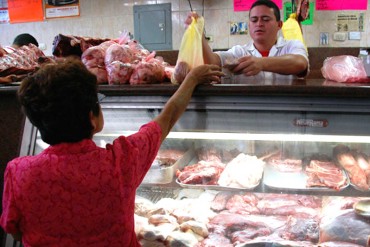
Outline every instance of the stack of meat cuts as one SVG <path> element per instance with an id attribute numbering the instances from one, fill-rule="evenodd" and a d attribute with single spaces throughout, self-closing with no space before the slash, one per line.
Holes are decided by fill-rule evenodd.
<path id="1" fill-rule="evenodd" d="M 39 59 L 45 57 L 44 53 L 36 46 L 31 44 L 20 47 L 11 53 L 6 53 L 6 50 L 1 50 L 0 63 L 0 77 L 5 77 L 11 75 L 24 75 L 33 72 L 40 66 Z"/>
<path id="2" fill-rule="evenodd" d="M 350 179 L 351 184 L 356 188 L 360 190 L 366 191 L 370 190 L 370 161 L 369 157 L 365 154 L 361 152 L 354 150 L 350 150 L 350 147 L 339 145 L 334 148 L 333 152 L 333 156 L 334 156 L 337 162 L 347 173 Z"/>
<path id="3" fill-rule="evenodd" d="M 347 185 L 347 178 L 341 169 L 336 166 L 333 162 L 327 161 L 311 160 L 309 165 L 306 168 L 306 174 L 308 175 L 307 184 L 308 187 L 325 187 L 332 188 L 336 190 L 339 190 Z"/>
<path id="4" fill-rule="evenodd" d="M 242 194 L 227 192 L 219 192 L 215 197 L 211 204 L 211 208 L 219 213 L 207 223 L 209 233 L 208 237 L 199 243 L 197 247 L 224 246 L 237 246 L 243 244 L 255 244 L 259 247 L 258 243 L 276 243 L 287 244 L 287 246 L 313 246 L 318 242 L 319 236 L 319 216 L 321 204 L 321 200 L 315 196 L 293 195 L 263 194 L 246 193 Z"/>

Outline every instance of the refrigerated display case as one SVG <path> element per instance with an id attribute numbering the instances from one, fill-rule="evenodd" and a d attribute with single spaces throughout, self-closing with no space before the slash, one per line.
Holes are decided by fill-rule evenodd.
<path id="1" fill-rule="evenodd" d="M 182 152 L 175 163 L 164 166 L 154 163 L 137 192 L 137 221 L 143 223 L 138 228 L 137 233 L 144 246 L 173 246 L 174 241 L 185 246 L 194 246 L 201 243 L 207 247 L 218 241 L 219 246 L 267 246 L 272 243 L 286 246 L 341 246 L 342 242 L 347 242 L 342 246 L 365 246 L 370 232 L 370 220 L 365 210 L 356 211 L 352 206 L 370 197 L 370 189 L 357 186 L 356 176 L 340 162 L 340 154 L 349 154 L 358 162 L 359 157 L 366 157 L 365 167 L 370 150 L 370 90 L 366 87 L 328 87 L 299 81 L 294 84 L 278 85 L 224 85 L 200 86 L 196 91 L 186 111 L 161 146 L 161 150 Z M 130 87 L 100 86 L 100 92 L 106 95 L 101 104 L 105 120 L 104 130 L 93 137 L 96 144 L 103 147 L 120 135 L 129 135 L 157 116 L 176 87 L 172 85 L 160 86 Z M 26 121 L 20 155 L 39 153 L 47 147 L 34 127 Z M 151 221 L 155 214 L 165 215 L 176 221 L 170 233 L 160 233 L 158 224 Z M 215 160 L 224 165 L 221 171 L 207 170 Z M 220 178 L 231 164 L 235 164 L 221 184 Z M 181 172 L 190 167 L 190 173 L 181 178 Z M 370 173 L 367 182 L 370 186 Z M 257 172 L 262 166 L 262 173 Z M 143 204 L 149 208 L 143 209 Z"/>

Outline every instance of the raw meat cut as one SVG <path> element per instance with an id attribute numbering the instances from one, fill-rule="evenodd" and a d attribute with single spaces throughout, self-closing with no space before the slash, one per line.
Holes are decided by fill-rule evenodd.
<path id="1" fill-rule="evenodd" d="M 224 170 L 221 174 L 218 183 L 221 186 L 239 188 L 250 188 L 254 187 L 258 185 L 262 177 L 265 163 L 261 160 L 254 156 L 247 155 L 241 152 L 237 157 L 230 161 L 226 166 Z"/>
<path id="2" fill-rule="evenodd" d="M 306 167 L 305 171 L 308 176 L 307 185 L 309 187 L 317 187 L 315 186 L 332 188 L 336 190 L 339 190 L 344 187 L 347 183 L 347 178 L 341 169 L 336 166 L 333 162 L 327 161 L 311 160 L 309 165 Z"/>
<path id="3" fill-rule="evenodd" d="M 334 212 L 330 209 L 331 214 L 325 215 L 322 219 L 320 225 L 320 242 L 337 241 L 349 242 L 355 244 L 366 246 L 367 240 L 370 233 L 370 219 L 359 216 L 355 213 L 353 209 L 347 209 L 343 210 Z"/>
<path id="4" fill-rule="evenodd" d="M 181 183 L 188 184 L 195 184 L 212 185 L 216 185 L 220 175 L 225 168 L 225 164 L 215 161 L 202 161 L 202 160 L 197 163 L 192 165 L 187 166 L 181 171 L 177 170 L 176 175 Z"/>

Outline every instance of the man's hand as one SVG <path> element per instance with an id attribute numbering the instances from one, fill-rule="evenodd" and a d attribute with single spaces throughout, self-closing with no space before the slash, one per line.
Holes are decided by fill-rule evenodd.
<path id="1" fill-rule="evenodd" d="M 243 74 L 247 76 L 253 76 L 257 74 L 263 70 L 262 58 L 250 56 L 245 56 L 239 59 L 238 60 L 238 65 L 232 69 L 232 72 L 236 74 Z"/>
<path id="2" fill-rule="evenodd" d="M 195 12 L 189 12 L 186 19 L 184 23 L 185 27 L 186 30 L 187 28 L 191 23 L 193 18 L 195 18 L 195 19 L 199 18 L 199 15 Z"/>

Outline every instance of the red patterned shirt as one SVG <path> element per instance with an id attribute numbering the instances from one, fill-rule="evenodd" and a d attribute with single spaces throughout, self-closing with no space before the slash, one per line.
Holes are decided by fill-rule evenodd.
<path id="1" fill-rule="evenodd" d="M 3 202 L 3 210 L 0 223 L 6 232 L 14 234 L 20 231 L 24 234 L 22 239 L 24 246 L 110 246 L 139 246 L 134 230 L 134 205 L 136 189 L 140 184 L 155 158 L 160 145 L 162 131 L 157 123 L 151 122 L 141 127 L 140 131 L 128 137 L 121 136 L 104 148 L 97 147 L 92 140 L 87 139 L 77 143 L 64 143 L 48 147 L 41 154 L 17 158 L 9 162 L 5 172 Z"/>

